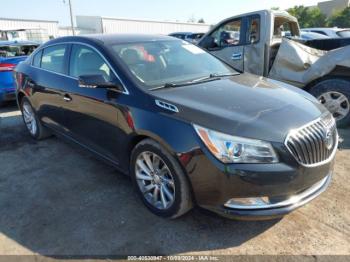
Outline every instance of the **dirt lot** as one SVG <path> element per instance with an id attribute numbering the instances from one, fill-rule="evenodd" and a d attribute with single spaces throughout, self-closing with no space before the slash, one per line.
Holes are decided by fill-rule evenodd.
<path id="1" fill-rule="evenodd" d="M 134 192 L 129 178 L 117 173 L 114 169 L 83 150 L 56 138 L 38 142 L 33 141 L 26 132 L 19 113 L 13 104 L 0 110 L 0 255 L 11 254 L 70 255 L 86 255 L 175 254 L 311 254 L 315 255 L 330 254 L 350 254 L 350 130 L 340 130 L 341 136 L 344 140 L 338 153 L 334 179 L 329 189 L 313 202 L 280 220 L 257 222 L 243 222 L 228 220 L 198 209 L 177 220 L 164 220 L 153 215 L 144 208 Z"/>

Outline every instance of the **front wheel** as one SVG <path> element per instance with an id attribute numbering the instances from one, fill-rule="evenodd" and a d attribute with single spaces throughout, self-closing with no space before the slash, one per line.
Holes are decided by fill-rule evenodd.
<path id="1" fill-rule="evenodd" d="M 310 93 L 316 97 L 332 114 L 335 119 L 336 119 L 338 127 L 346 127 L 350 125 L 350 80 L 342 79 L 334 78 L 336 79 L 330 79 L 324 80 L 318 83 L 310 89 Z"/>
<path id="2" fill-rule="evenodd" d="M 187 178 L 175 158 L 164 148 L 152 139 L 146 139 L 137 144 L 132 153 L 130 169 L 133 182 L 140 197 L 143 202 L 150 211 L 159 216 L 170 218 L 175 218 L 184 214 L 190 210 L 192 206 L 191 190 Z"/>

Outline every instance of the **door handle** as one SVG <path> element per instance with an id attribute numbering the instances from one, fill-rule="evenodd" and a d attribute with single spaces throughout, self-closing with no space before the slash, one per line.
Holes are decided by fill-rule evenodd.
<path id="1" fill-rule="evenodd" d="M 231 59 L 234 60 L 241 60 L 242 58 L 242 54 L 243 56 L 242 52 L 237 52 L 239 53 L 233 53 Z"/>
<path id="2" fill-rule="evenodd" d="M 67 94 L 66 93 L 63 97 L 63 100 L 67 102 L 68 102 L 72 101 L 72 98 Z"/>

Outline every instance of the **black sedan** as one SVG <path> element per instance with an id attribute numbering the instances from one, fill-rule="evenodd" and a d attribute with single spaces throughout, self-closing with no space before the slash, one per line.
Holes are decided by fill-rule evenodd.
<path id="1" fill-rule="evenodd" d="M 112 164 L 120 171 L 130 175 L 143 202 L 155 214 L 165 217 L 175 218 L 189 211 L 194 204 L 229 217 L 245 219 L 264 219 L 284 215 L 313 199 L 326 189 L 331 179 L 338 138 L 334 119 L 328 111 L 309 94 L 286 84 L 249 74 L 240 74 L 223 62 L 199 48 L 187 42 L 167 36 L 123 35 L 95 35 L 80 37 L 67 37 L 53 40 L 43 45 L 16 68 L 17 99 L 26 127 L 33 138 L 42 139 L 55 133 L 81 145 Z"/>

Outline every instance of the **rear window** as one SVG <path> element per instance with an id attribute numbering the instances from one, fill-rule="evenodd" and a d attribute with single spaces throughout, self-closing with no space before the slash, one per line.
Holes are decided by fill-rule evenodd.
<path id="1" fill-rule="evenodd" d="M 300 34 L 297 22 L 292 21 L 287 18 L 282 16 L 283 17 L 276 16 L 274 22 L 274 32 L 273 36 L 274 38 L 291 37 L 298 37 L 301 35 Z"/>
<path id="2" fill-rule="evenodd" d="M 64 59 L 66 51 L 66 45 L 58 45 L 54 46 L 45 48 L 42 55 L 41 64 L 41 68 L 51 71 L 61 73 L 65 72 L 64 71 Z"/>
<path id="3" fill-rule="evenodd" d="M 41 65 L 42 50 L 36 54 L 35 55 L 33 59 L 33 66 L 38 67 L 42 66 Z"/>
<path id="4" fill-rule="evenodd" d="M 350 30 L 345 30 L 337 32 L 337 35 L 341 37 L 350 37 Z"/>
<path id="5" fill-rule="evenodd" d="M 0 57 L 12 57 L 27 56 L 31 54 L 38 46 L 39 45 L 3 45 L 5 46 L 0 46 Z"/>

